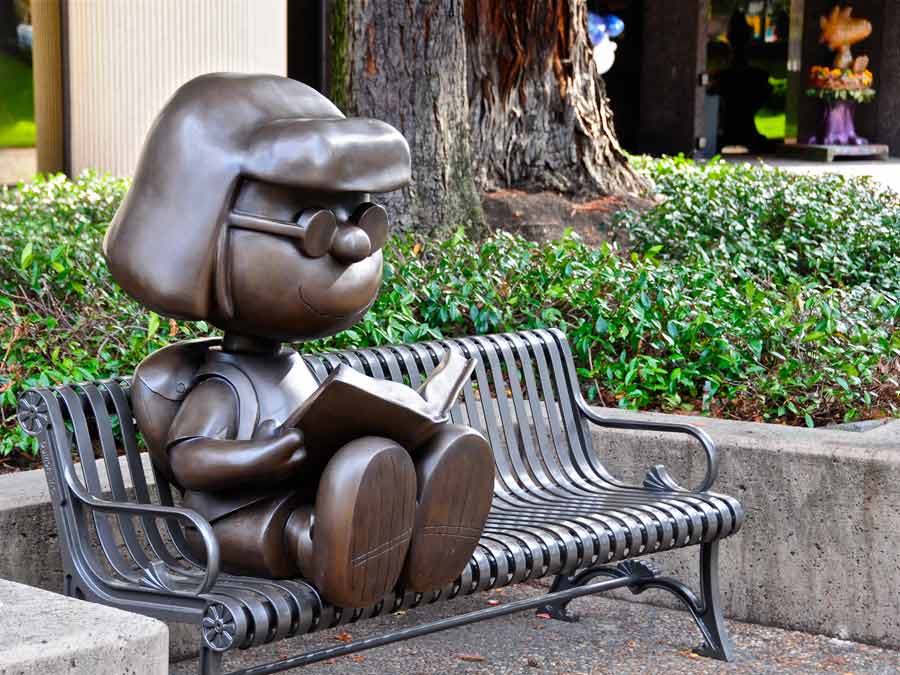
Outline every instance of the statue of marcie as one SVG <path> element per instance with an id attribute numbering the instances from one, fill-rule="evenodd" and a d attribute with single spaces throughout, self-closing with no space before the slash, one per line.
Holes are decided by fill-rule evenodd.
<path id="1" fill-rule="evenodd" d="M 164 107 L 149 132 L 132 185 L 107 234 L 103 247 L 111 272 L 124 290 L 153 311 L 179 319 L 206 321 L 224 330 L 224 337 L 181 342 L 152 353 L 136 368 L 132 388 L 134 415 L 157 468 L 183 492 L 183 502 L 213 523 L 225 571 L 278 578 L 304 576 L 332 603 L 348 607 L 368 606 L 395 588 L 423 592 L 438 589 L 458 576 L 473 553 L 488 513 L 493 491 L 494 459 L 485 438 L 471 428 L 449 423 L 447 412 L 474 364 L 452 350 L 419 390 L 370 378 L 343 365 L 319 382 L 296 351 L 281 344 L 332 335 L 355 324 L 373 304 L 382 282 L 382 250 L 388 235 L 387 213 L 369 195 L 402 188 L 410 179 L 410 150 L 400 132 L 378 120 L 347 118 L 326 98 L 297 81 L 270 75 L 209 74 L 184 84 Z"/>

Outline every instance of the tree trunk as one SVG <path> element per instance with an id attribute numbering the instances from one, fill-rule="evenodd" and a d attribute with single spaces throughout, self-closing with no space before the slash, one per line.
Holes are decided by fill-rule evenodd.
<path id="1" fill-rule="evenodd" d="M 332 98 L 350 115 L 368 116 L 386 121 L 400 130 L 409 142 L 412 159 L 412 182 L 406 189 L 379 198 L 400 229 L 413 230 L 427 235 L 444 234 L 460 225 L 481 223 L 480 201 L 473 180 L 469 141 L 465 70 L 466 66 L 462 0 L 335 0 L 332 6 Z"/>
<path id="2" fill-rule="evenodd" d="M 604 85 L 593 60 L 586 25 L 586 3 L 581 0 L 465 0 L 465 26 L 467 47 L 469 116 L 476 183 L 486 191 L 516 186 L 531 190 L 553 190 L 580 196 L 642 192 L 646 182 L 631 168 L 616 138 Z"/>

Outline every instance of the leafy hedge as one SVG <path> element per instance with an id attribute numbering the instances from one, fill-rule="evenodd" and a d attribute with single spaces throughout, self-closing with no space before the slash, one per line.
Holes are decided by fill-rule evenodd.
<path id="1" fill-rule="evenodd" d="M 666 200 L 645 214 L 627 213 L 620 216 L 638 250 L 626 256 L 612 244 L 593 249 L 573 236 L 541 246 L 504 233 L 477 243 L 460 233 L 443 243 L 395 239 L 387 246 L 385 285 L 372 311 L 354 328 L 306 348 L 357 346 L 555 325 L 569 333 L 589 396 L 606 404 L 812 424 L 900 411 L 900 310 L 896 255 L 900 232 L 898 198 L 857 180 L 807 178 L 714 163 L 702 169 L 680 160 L 640 161 L 641 168 L 655 179 Z M 100 254 L 102 235 L 127 185 L 123 180 L 86 174 L 71 182 L 55 176 L 0 193 L 0 348 L 1 413 L 0 456 L 34 447 L 14 426 L 14 401 L 22 388 L 71 380 L 88 380 L 129 372 L 142 356 L 167 342 L 208 333 L 209 325 L 164 319 L 138 306 L 113 284 Z"/>
<path id="2" fill-rule="evenodd" d="M 745 164 L 737 165 L 717 160 L 700 166 L 682 158 L 655 160 L 635 158 L 638 168 L 655 181 L 658 192 L 668 198 L 648 213 L 621 213 L 618 222 L 643 249 L 661 245 L 660 257 L 689 264 L 723 265 L 735 276 L 752 276 L 780 284 L 801 280 L 835 287 L 866 286 L 894 293 L 900 292 L 900 196 L 868 178 L 846 178 L 838 174 L 802 175 Z"/>

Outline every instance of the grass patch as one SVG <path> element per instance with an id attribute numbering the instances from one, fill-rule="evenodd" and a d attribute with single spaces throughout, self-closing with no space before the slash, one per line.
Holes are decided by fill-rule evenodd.
<path id="1" fill-rule="evenodd" d="M 36 131 L 34 117 L 33 88 L 33 79 L 32 68 L 22 61 L 4 53 L 0 53 L 0 147 L 31 147 L 35 145 Z"/>
<path id="2" fill-rule="evenodd" d="M 778 111 L 762 108 L 755 116 L 754 121 L 758 132 L 769 139 L 778 140 L 785 138 L 786 128 L 786 116 L 784 111 Z"/>

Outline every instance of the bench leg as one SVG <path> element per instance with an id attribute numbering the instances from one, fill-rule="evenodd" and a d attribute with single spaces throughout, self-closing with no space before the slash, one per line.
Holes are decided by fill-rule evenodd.
<path id="1" fill-rule="evenodd" d="M 732 661 L 734 657 L 734 649 L 725 623 L 719 590 L 718 561 L 719 541 L 701 544 L 700 561 L 700 575 L 701 593 L 699 613 L 688 603 L 688 608 L 697 622 L 703 634 L 705 643 L 696 649 L 698 654 L 724 661 Z"/>
<path id="2" fill-rule="evenodd" d="M 204 645 L 201 646 L 199 669 L 199 675 L 221 675 L 222 671 L 222 661 L 223 653 L 210 649 Z"/>
<path id="3" fill-rule="evenodd" d="M 698 654 L 724 661 L 733 661 L 734 649 L 725 624 L 719 593 L 718 572 L 718 540 L 700 545 L 700 598 L 684 584 L 676 579 L 659 575 L 657 571 L 643 561 L 629 560 L 614 565 L 586 570 L 575 575 L 560 575 L 556 577 L 551 588 L 551 592 L 558 591 L 587 584 L 595 578 L 604 576 L 618 578 L 638 572 L 639 579 L 627 587 L 635 595 L 652 588 L 664 590 L 676 596 L 685 605 L 695 621 L 704 639 L 704 644 L 694 649 Z M 550 603 L 538 609 L 538 613 L 548 615 L 552 618 L 569 622 L 578 621 L 578 616 L 568 610 L 568 601 Z"/>

